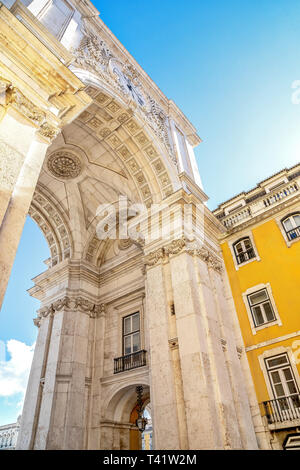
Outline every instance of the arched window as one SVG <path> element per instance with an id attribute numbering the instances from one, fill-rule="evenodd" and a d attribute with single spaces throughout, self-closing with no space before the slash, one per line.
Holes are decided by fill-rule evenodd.
<path id="1" fill-rule="evenodd" d="M 295 213 L 288 216 L 284 219 L 282 220 L 282 224 L 286 233 L 288 240 L 291 241 L 295 239 L 300 237 L 300 213 Z"/>
<path id="2" fill-rule="evenodd" d="M 247 261 L 256 257 L 254 249 L 251 241 L 249 237 L 246 237 L 241 239 L 234 243 L 233 247 L 237 262 L 239 265 L 246 262 Z"/>

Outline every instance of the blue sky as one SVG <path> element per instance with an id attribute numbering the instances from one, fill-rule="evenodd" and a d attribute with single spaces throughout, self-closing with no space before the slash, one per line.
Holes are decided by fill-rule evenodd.
<path id="1" fill-rule="evenodd" d="M 100 0 L 93 2 L 100 11 L 103 20 L 167 96 L 173 99 L 195 126 L 203 142 L 195 152 L 205 189 L 210 198 L 209 206 L 212 210 L 221 202 L 244 190 L 248 190 L 261 180 L 281 169 L 299 163 L 300 145 L 300 106 L 292 103 L 292 83 L 300 78 L 300 2 L 290 0 L 225 0 L 188 0 L 184 2 L 177 0 Z M 26 357 L 29 364 L 32 353 L 30 346 L 34 343 L 37 333 L 32 321 L 39 303 L 29 297 L 26 291 L 32 284 L 30 279 L 46 269 L 43 262 L 49 255 L 46 243 L 38 228 L 29 218 L 26 224 L 3 307 L 0 316 L 0 341 L 15 340 L 8 344 L 7 358 L 11 361 L 0 367 L 0 383 L 14 384 L 9 388 L 11 395 L 2 396 L 0 386 L 0 424 L 15 420 L 19 412 L 27 372 L 18 366 L 20 357 Z"/>

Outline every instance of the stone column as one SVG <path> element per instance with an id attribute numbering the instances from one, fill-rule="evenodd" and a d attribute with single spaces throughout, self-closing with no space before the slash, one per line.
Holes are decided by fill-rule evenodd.
<path id="1" fill-rule="evenodd" d="M 94 323 L 101 309 L 93 303 L 81 297 L 70 298 L 66 296 L 41 310 L 37 322 L 41 325 L 37 344 L 42 346 L 35 353 L 25 404 L 18 445 L 18 449 L 27 449 L 46 450 L 56 449 L 77 450 L 86 448 L 85 440 L 89 402 L 89 397 L 86 391 L 87 385 L 90 385 L 91 346 L 94 338 Z M 32 421 L 33 407 L 35 411 L 35 417 Z M 41 386 L 37 393 L 39 382 Z M 30 391 L 35 392 L 30 397 Z"/>
<path id="2" fill-rule="evenodd" d="M 31 202 L 44 159 L 49 143 L 42 139 L 37 135 L 30 145 L 27 154 L 14 184 L 14 188 L 0 228 L 0 308 L 1 308 L 7 285 L 19 242 L 23 229 L 25 221 Z"/>
<path id="3" fill-rule="evenodd" d="M 33 445 L 34 435 L 39 414 L 43 382 L 43 378 L 45 374 L 45 369 L 47 362 L 47 358 L 51 336 L 53 317 L 50 312 L 49 317 L 42 319 L 37 319 L 35 323 L 39 330 L 35 348 L 34 355 L 27 387 L 21 420 L 21 427 L 18 434 L 17 447 L 19 449 L 31 449 Z"/>
<path id="4" fill-rule="evenodd" d="M 101 442 L 101 385 L 100 381 L 103 376 L 104 358 L 104 347 L 105 325 L 105 306 L 103 303 L 100 307 L 100 312 L 98 317 L 94 322 L 94 331 L 92 347 L 91 369 L 92 373 L 91 392 L 91 396 L 88 413 L 89 413 L 88 420 L 88 432 L 86 445 L 87 449 L 98 450 L 105 444 Z"/>
<path id="5" fill-rule="evenodd" d="M 222 260 L 214 249 L 207 245 L 190 243 L 184 237 L 163 246 L 145 257 L 145 262 L 148 266 L 146 284 L 147 316 L 150 344 L 151 397 L 155 438 L 157 449 L 179 448 L 198 449 L 257 449 L 257 444 L 247 395 L 243 380 L 243 372 L 239 362 L 235 339 L 232 333 L 232 319 L 228 312 L 228 307 L 222 301 L 224 294 L 222 278 L 224 274 Z M 170 312 L 170 298 L 174 303 L 173 316 Z"/>
<path id="6" fill-rule="evenodd" d="M 250 417 L 248 402 L 242 399 L 242 393 L 238 398 L 238 414 L 237 414 L 234 385 L 240 376 L 240 370 L 229 371 L 228 366 L 228 360 L 236 364 L 238 360 L 236 349 L 229 349 L 234 358 L 226 358 L 222 347 L 228 340 L 228 335 L 224 336 L 221 325 L 211 276 L 221 277 L 221 260 L 206 248 L 198 250 L 189 250 L 185 248 L 178 253 L 172 246 L 166 249 L 170 258 L 171 271 L 174 294 L 176 319 L 187 420 L 189 444 L 191 449 L 232 449 L 253 448 L 257 447 L 252 421 L 248 419 L 247 440 L 241 432 L 246 417 Z M 229 319 L 223 318 L 223 322 L 231 327 Z M 241 410 L 244 406 L 245 410 L 242 417 Z"/>
<path id="7" fill-rule="evenodd" d="M 147 264 L 148 262 L 146 281 L 146 324 L 148 329 L 148 333 L 150 349 L 149 353 L 150 371 L 150 392 L 153 416 L 153 423 L 156 449 L 182 449 L 181 445 L 175 387 L 174 367 L 169 342 L 171 336 L 169 330 L 169 322 L 170 308 L 166 293 L 164 270 L 163 266 L 161 262 L 156 263 L 157 259 L 162 261 L 163 253 L 159 251 L 157 257 L 152 259 L 148 257 Z"/>

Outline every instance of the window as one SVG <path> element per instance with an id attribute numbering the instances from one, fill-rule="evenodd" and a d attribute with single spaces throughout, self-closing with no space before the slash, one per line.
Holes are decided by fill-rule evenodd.
<path id="1" fill-rule="evenodd" d="M 291 241 L 295 239 L 300 237 L 300 213 L 297 213 L 290 215 L 283 220 L 282 219 L 282 224 L 284 228 L 286 234 L 289 241 Z"/>
<path id="2" fill-rule="evenodd" d="M 287 353 L 265 359 L 266 366 L 269 378 L 274 395 L 277 400 L 281 411 L 289 410 L 291 407 L 299 413 L 300 403 L 298 386 L 297 385 L 289 359 Z"/>
<path id="3" fill-rule="evenodd" d="M 245 238 L 238 240 L 233 246 L 235 255 L 238 265 L 239 265 L 256 257 L 252 243 L 249 237 L 245 237 Z"/>
<path id="4" fill-rule="evenodd" d="M 268 294 L 267 289 L 263 289 L 253 293 L 247 296 L 255 327 L 271 322 L 276 320 L 276 319 L 272 304 Z"/>
<path id="5" fill-rule="evenodd" d="M 62 36 L 73 15 L 74 11 L 72 7 L 64 0 L 51 0 L 46 3 L 44 7 L 39 13 L 37 17 L 41 22 L 56 38 L 61 39 Z"/>
<path id="6" fill-rule="evenodd" d="M 128 355 L 140 351 L 141 347 L 140 330 L 140 313 L 138 312 L 123 318 L 123 355 Z"/>

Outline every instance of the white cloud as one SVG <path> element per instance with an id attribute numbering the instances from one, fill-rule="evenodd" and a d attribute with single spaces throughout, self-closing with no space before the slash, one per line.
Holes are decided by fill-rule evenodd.
<path id="1" fill-rule="evenodd" d="M 10 354 L 11 358 L 7 361 L 0 361 L 0 397 L 13 397 L 18 394 L 21 399 L 18 405 L 22 406 L 27 384 L 34 351 L 35 343 L 31 346 L 29 346 L 22 342 L 12 339 L 7 342 L 7 350 Z"/>

